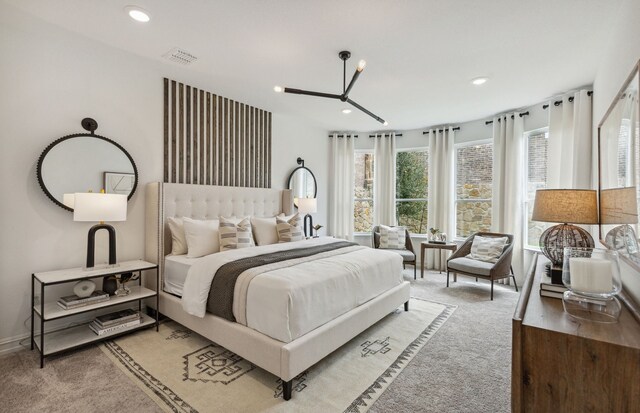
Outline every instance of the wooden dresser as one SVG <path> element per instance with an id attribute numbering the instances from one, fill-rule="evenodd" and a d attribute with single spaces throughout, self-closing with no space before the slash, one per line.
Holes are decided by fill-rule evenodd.
<path id="1" fill-rule="evenodd" d="M 541 256 L 531 264 L 513 319 L 512 348 L 512 412 L 640 412 L 640 324 L 630 311 L 624 306 L 618 323 L 607 324 L 578 320 L 565 313 L 560 299 L 541 297 L 539 293 L 540 282 L 543 277 L 545 258 Z"/>

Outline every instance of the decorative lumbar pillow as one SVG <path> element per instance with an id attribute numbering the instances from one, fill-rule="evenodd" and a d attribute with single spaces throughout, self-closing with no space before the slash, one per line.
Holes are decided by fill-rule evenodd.
<path id="1" fill-rule="evenodd" d="M 191 258 L 195 258 L 219 252 L 220 251 L 219 234 L 219 220 L 196 220 L 185 217 L 182 219 L 187 247 L 187 257 Z"/>
<path id="2" fill-rule="evenodd" d="M 221 251 L 250 247 L 252 246 L 252 234 L 250 218 L 248 217 L 241 220 L 236 224 L 236 220 L 220 217 L 219 239 Z"/>
<path id="3" fill-rule="evenodd" d="M 276 217 L 251 217 L 251 223 L 252 231 L 255 241 L 258 246 L 278 243 L 279 239 L 278 238 Z"/>
<path id="4" fill-rule="evenodd" d="M 287 220 L 280 216 L 276 217 L 276 225 L 278 238 L 280 243 L 285 242 L 290 242 L 299 241 L 304 239 L 304 235 L 302 227 L 302 221 L 297 213 Z"/>
<path id="5" fill-rule="evenodd" d="M 473 240 L 470 252 L 466 257 L 477 260 L 494 263 L 498 261 L 504 248 L 508 241 L 508 237 L 485 237 L 476 235 Z"/>
<path id="6" fill-rule="evenodd" d="M 380 237 L 379 248 L 384 249 L 404 249 L 406 244 L 406 231 L 404 227 L 391 227 L 383 225 L 380 225 Z"/>
<path id="7" fill-rule="evenodd" d="M 167 221 L 171 234 L 172 238 L 171 251 L 171 255 L 182 255 L 187 253 L 188 249 L 183 223 L 183 219 L 179 218 L 169 217 Z"/>

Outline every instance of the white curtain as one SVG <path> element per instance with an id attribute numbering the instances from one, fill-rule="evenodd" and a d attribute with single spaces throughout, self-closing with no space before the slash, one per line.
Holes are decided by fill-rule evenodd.
<path id="1" fill-rule="evenodd" d="M 455 207 L 453 202 L 454 184 L 454 134 L 453 127 L 448 127 L 439 132 L 438 129 L 431 129 L 428 134 L 429 138 L 428 205 L 428 211 L 427 228 L 437 228 L 446 235 L 450 241 L 454 236 L 453 218 L 455 213 Z M 447 252 L 441 252 L 437 250 L 428 249 L 425 253 L 425 267 L 429 269 L 437 269 L 444 270 Z"/>
<path id="2" fill-rule="evenodd" d="M 396 158 L 395 154 L 396 144 L 395 132 L 387 135 L 381 134 L 375 135 L 374 154 L 374 225 L 383 225 L 392 226 L 396 225 L 396 210 L 395 206 L 396 190 Z"/>
<path id="3" fill-rule="evenodd" d="M 329 234 L 337 238 L 353 240 L 354 216 L 354 142 L 355 137 L 351 135 L 344 135 L 341 139 L 335 134 L 331 136 L 331 195 L 329 205 Z"/>
<path id="4" fill-rule="evenodd" d="M 512 266 L 517 277 L 521 279 L 524 274 L 523 263 L 522 216 L 523 194 L 523 173 L 525 165 L 524 158 L 524 130 L 522 117 L 517 112 L 499 117 L 493 118 L 493 174 L 492 197 L 492 232 L 505 233 L 514 235 L 513 247 Z M 509 285 L 510 278 L 498 281 Z"/>
<path id="5" fill-rule="evenodd" d="M 550 108 L 547 168 L 547 189 L 591 189 L 592 143 L 592 100 L 587 90 L 582 90 L 575 93 L 562 96 L 562 104 L 555 106 L 553 101 L 548 103 Z M 573 97 L 573 103 L 569 99 Z"/>

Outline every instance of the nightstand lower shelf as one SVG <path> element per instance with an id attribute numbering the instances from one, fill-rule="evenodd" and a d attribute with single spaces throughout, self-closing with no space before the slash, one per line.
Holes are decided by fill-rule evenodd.
<path id="1" fill-rule="evenodd" d="M 155 319 L 145 314 L 141 314 L 141 324 L 103 335 L 98 335 L 90 329 L 88 323 L 79 325 L 45 334 L 45 339 L 44 352 L 40 347 L 40 334 L 37 333 L 35 342 L 36 346 L 42 353 L 44 357 L 89 344 L 147 327 L 153 326 L 157 323 Z"/>

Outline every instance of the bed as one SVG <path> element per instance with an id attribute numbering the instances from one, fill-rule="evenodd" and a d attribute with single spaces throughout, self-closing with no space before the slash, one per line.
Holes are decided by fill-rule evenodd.
<path id="1" fill-rule="evenodd" d="M 210 219 L 220 216 L 252 216 L 265 217 L 293 213 L 293 201 L 289 190 L 160 183 L 150 183 L 146 189 L 146 259 L 159 265 L 161 286 L 159 312 L 233 352 L 282 379 L 284 400 L 291 399 L 292 379 L 403 304 L 408 311 L 409 284 L 396 274 L 396 258 L 393 253 L 371 255 L 370 249 L 351 245 L 338 245 L 341 241 L 328 238 L 240 249 L 195 259 L 171 255 L 171 237 L 166 220 L 171 217 L 189 217 L 195 219 Z M 203 293 L 193 294 L 193 285 L 206 284 L 207 277 L 211 278 L 219 266 L 230 261 L 244 259 L 254 255 L 285 253 L 301 253 L 311 248 L 326 248 L 325 252 L 287 266 L 276 263 L 263 266 L 261 272 L 252 268 L 242 273 L 238 280 L 250 279 L 251 284 L 242 294 L 237 287 L 231 318 L 204 311 L 201 300 L 188 300 Z M 275 287 L 266 294 L 265 289 L 280 283 L 319 284 L 318 272 L 333 275 L 324 286 L 316 286 L 313 294 L 296 296 L 293 291 L 301 290 L 299 286 L 284 292 Z M 366 282 L 352 275 L 364 271 L 369 275 Z M 294 311 L 305 308 L 322 308 L 322 311 Z M 238 294 L 243 295 L 244 301 L 237 300 Z M 146 277 L 151 284 L 156 277 Z M 335 275 L 342 271 L 348 276 Z M 197 277 L 206 280 L 196 283 Z M 278 305 L 287 300 L 288 305 Z M 213 288 L 210 296 L 218 290 Z"/>

